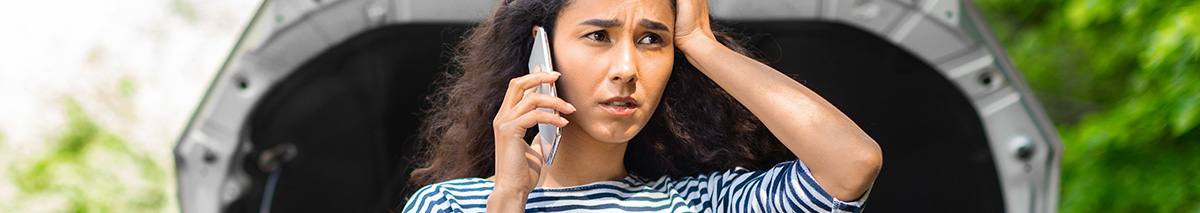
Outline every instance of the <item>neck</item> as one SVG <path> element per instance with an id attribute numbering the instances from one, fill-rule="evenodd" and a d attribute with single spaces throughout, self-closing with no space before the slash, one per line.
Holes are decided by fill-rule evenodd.
<path id="1" fill-rule="evenodd" d="M 576 186 L 601 181 L 621 180 L 628 175 L 624 165 L 624 154 L 628 143 L 613 143 L 596 140 L 578 127 L 567 126 L 564 130 L 553 164 L 542 168 L 543 181 L 540 186 L 552 188 Z"/>

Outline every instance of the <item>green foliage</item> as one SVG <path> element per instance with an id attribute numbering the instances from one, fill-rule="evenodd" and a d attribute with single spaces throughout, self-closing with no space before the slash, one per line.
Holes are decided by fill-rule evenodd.
<path id="1" fill-rule="evenodd" d="M 128 99 L 132 97 L 136 92 L 136 87 L 134 79 L 130 77 L 123 77 L 119 82 L 118 88 L 120 93 L 120 98 Z"/>
<path id="2" fill-rule="evenodd" d="M 1165 0 L 1120 1 L 1114 0 L 977 0 L 979 6 L 1055 122 L 1065 145 L 1060 206 L 1062 212 L 1200 212 L 1200 177 L 1194 169 L 1200 168 L 1200 102 L 1200 2 Z"/>
<path id="3" fill-rule="evenodd" d="M 182 17 L 186 20 L 191 23 L 195 23 L 199 18 L 197 10 L 193 3 L 191 1 L 183 0 L 174 0 L 171 4 L 172 12 Z"/>
<path id="4" fill-rule="evenodd" d="M 29 211 L 21 208 L 41 208 L 49 206 L 54 208 L 41 210 L 72 212 L 135 212 L 162 211 L 168 204 L 166 181 L 170 181 L 166 171 L 143 152 L 127 145 L 125 141 L 92 121 L 75 101 L 67 99 L 65 105 L 68 121 L 57 137 L 53 140 L 50 151 L 27 161 L 10 165 L 14 184 L 20 190 L 19 197 L 4 204 L 0 204 L 0 209 L 11 209 L 17 211 Z"/>

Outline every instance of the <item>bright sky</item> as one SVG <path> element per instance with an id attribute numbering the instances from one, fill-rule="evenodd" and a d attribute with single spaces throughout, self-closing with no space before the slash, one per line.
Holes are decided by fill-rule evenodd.
<path id="1" fill-rule="evenodd" d="M 241 30 L 260 2 L 248 0 L 67 0 L 63 1 L 7 1 L 0 6 L 0 136 L 0 172 L 5 172 L 11 160 L 43 152 L 65 122 L 64 100 L 74 98 L 96 122 L 127 140 L 130 144 L 153 153 L 151 157 L 162 161 L 172 172 L 171 150 L 179 134 Z M 0 201 L 13 196 L 16 190 L 0 181 Z M 122 83 L 133 87 L 133 92 L 126 96 L 120 90 Z"/>

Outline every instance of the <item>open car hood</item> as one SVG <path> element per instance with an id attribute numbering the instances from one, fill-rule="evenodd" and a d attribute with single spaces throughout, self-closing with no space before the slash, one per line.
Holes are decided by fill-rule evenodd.
<path id="1" fill-rule="evenodd" d="M 498 2 L 482 0 L 270 0 L 263 2 L 209 88 L 175 147 L 180 203 L 184 212 L 260 212 L 264 201 L 273 211 L 336 212 L 386 211 L 404 203 L 407 179 L 415 149 L 424 142 L 416 135 L 420 110 L 429 108 L 425 98 L 436 76 L 449 69 L 448 53 L 468 29 L 487 15 Z M 714 18 L 749 38 L 768 64 L 804 83 L 841 109 L 881 145 L 886 163 L 873 187 L 868 211 L 908 211 L 931 208 L 967 212 L 1056 212 L 1063 144 L 1038 103 L 971 0 L 757 0 L 753 1 L 714 1 L 709 4 Z M 262 162 L 273 157 L 286 159 L 286 163 L 269 165 Z"/>

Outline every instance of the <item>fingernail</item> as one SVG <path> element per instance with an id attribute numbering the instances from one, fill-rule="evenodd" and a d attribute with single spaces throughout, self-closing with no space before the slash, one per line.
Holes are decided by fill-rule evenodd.
<path id="1" fill-rule="evenodd" d="M 573 104 L 567 103 L 567 105 L 570 109 L 573 112 L 577 110 L 577 108 L 572 105 Z"/>

